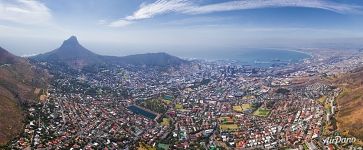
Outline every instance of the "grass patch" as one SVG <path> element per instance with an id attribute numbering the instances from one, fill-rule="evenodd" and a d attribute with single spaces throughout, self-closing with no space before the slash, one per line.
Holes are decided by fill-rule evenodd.
<path id="1" fill-rule="evenodd" d="M 309 149 L 305 143 L 303 145 L 303 149 L 305 150 L 309 150 Z"/>
<path id="2" fill-rule="evenodd" d="M 167 111 L 167 107 L 162 100 L 158 99 L 152 99 L 143 101 L 139 104 L 137 104 L 145 108 L 158 113 L 165 113 Z"/>
<path id="3" fill-rule="evenodd" d="M 239 129 L 239 128 L 237 124 L 221 124 L 220 127 L 221 130 L 234 130 Z"/>
<path id="4" fill-rule="evenodd" d="M 164 126 L 169 126 L 170 124 L 170 119 L 168 118 L 163 118 L 162 122 L 160 123 Z"/>
<path id="5" fill-rule="evenodd" d="M 249 96 L 245 96 L 241 99 L 255 99 L 255 96 L 253 95 L 247 95 Z"/>
<path id="6" fill-rule="evenodd" d="M 144 143 L 139 143 L 139 148 L 138 146 L 137 150 L 155 150 L 157 149 L 153 147 Z"/>
<path id="7" fill-rule="evenodd" d="M 175 107 L 177 109 L 183 109 L 183 105 L 181 104 L 176 104 Z"/>
<path id="8" fill-rule="evenodd" d="M 270 112 L 271 111 L 265 108 L 260 107 L 260 108 L 257 109 L 253 114 L 253 115 L 261 117 L 267 117 L 269 114 Z"/>
<path id="9" fill-rule="evenodd" d="M 242 112 L 243 110 L 241 106 L 233 106 L 233 110 L 237 112 Z"/>
<path id="10" fill-rule="evenodd" d="M 243 112 L 252 108 L 251 104 L 242 104 L 240 107 L 239 105 L 233 106 L 233 110 L 237 112 Z"/>
<path id="11" fill-rule="evenodd" d="M 244 112 L 245 111 L 248 110 L 252 108 L 251 104 L 242 104 L 242 108 Z"/>
<path id="12" fill-rule="evenodd" d="M 163 100 L 163 101 L 166 105 L 170 105 L 172 102 L 173 101 L 167 100 Z"/>
<path id="13" fill-rule="evenodd" d="M 160 143 L 157 145 L 158 149 L 163 150 L 169 150 L 169 146 L 170 147 L 168 144 L 164 144 Z"/>
<path id="14" fill-rule="evenodd" d="M 323 96 L 317 100 L 320 104 L 324 105 L 325 101 L 327 97 L 328 96 Z"/>
<path id="15" fill-rule="evenodd" d="M 324 107 L 326 111 L 326 112 L 330 112 L 331 111 L 331 107 L 330 103 L 324 103 Z"/>
<path id="16" fill-rule="evenodd" d="M 229 117 L 225 117 L 227 116 L 223 117 L 220 117 L 219 120 L 222 124 L 233 124 L 234 122 L 233 118 Z"/>

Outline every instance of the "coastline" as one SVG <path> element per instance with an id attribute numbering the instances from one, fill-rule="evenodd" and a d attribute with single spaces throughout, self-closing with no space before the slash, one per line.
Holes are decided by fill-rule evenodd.
<path id="1" fill-rule="evenodd" d="M 292 49 L 278 48 L 262 48 L 260 49 L 265 49 L 269 50 L 267 49 L 273 50 L 288 51 L 295 52 L 308 55 L 310 57 L 314 57 L 314 55 L 312 53 L 306 52 L 301 49 L 295 50 L 297 49 Z"/>
<path id="2" fill-rule="evenodd" d="M 297 53 L 300 55 L 305 55 L 300 57 L 303 57 L 295 60 L 303 60 L 311 58 L 315 57 L 314 56 L 313 54 L 305 51 L 301 49 L 296 49 L 278 48 L 244 48 L 238 51 L 233 51 L 231 52 L 238 54 L 236 55 L 240 55 L 248 51 L 261 50 L 262 50 L 261 54 L 263 54 L 263 51 L 276 51 L 277 53 L 286 52 L 286 53 L 290 52 Z M 199 60 L 209 62 L 218 62 L 218 61 L 235 63 L 254 64 L 255 61 L 262 61 L 258 59 L 254 60 L 242 60 L 244 59 L 243 56 L 241 60 L 240 60 L 237 58 L 227 58 L 230 56 L 224 56 L 225 58 L 217 56 L 209 56 L 203 55 L 205 56 L 192 57 L 194 58 L 185 57 L 188 59 L 195 60 Z M 284 57 L 280 59 L 283 61 L 285 61 Z M 255 53 L 258 55 L 259 52 L 252 52 Z M 276 58 L 279 59 L 281 58 Z"/>
<path id="3" fill-rule="evenodd" d="M 313 57 L 315 56 L 311 53 L 300 50 L 290 50 L 286 49 L 286 51 L 291 51 L 304 54 L 308 55 L 309 57 Z"/>

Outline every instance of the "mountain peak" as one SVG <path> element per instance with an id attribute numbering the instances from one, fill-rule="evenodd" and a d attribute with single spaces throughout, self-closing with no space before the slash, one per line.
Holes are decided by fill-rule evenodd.
<path id="1" fill-rule="evenodd" d="M 71 36 L 71 37 L 64 41 L 62 45 L 63 46 L 67 46 L 65 47 L 73 46 L 71 47 L 76 46 L 80 45 L 78 41 L 76 36 Z"/>
<path id="2" fill-rule="evenodd" d="M 32 57 L 34 58 L 41 61 L 56 61 L 60 62 L 62 61 L 68 64 L 72 67 L 77 68 L 82 68 L 83 66 L 88 64 L 100 62 L 100 60 L 99 55 L 95 54 L 89 50 L 85 48 L 78 42 L 77 38 L 78 37 L 72 36 L 71 37 L 64 41 L 62 45 L 58 48 L 50 52 Z"/>
<path id="3" fill-rule="evenodd" d="M 58 55 L 66 56 L 67 57 L 82 57 L 80 56 L 89 57 L 97 55 L 82 46 L 78 41 L 76 36 L 71 36 L 71 37 L 64 41 L 63 44 L 54 52 L 58 53 Z"/>
<path id="4" fill-rule="evenodd" d="M 74 36 L 72 36 L 66 40 L 72 40 L 70 41 L 74 40 L 72 41 L 77 41 L 77 37 L 73 35 Z"/>

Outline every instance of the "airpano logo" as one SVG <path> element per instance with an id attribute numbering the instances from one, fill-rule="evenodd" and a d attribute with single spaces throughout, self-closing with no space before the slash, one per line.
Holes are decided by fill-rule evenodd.
<path id="1" fill-rule="evenodd" d="M 349 138 L 338 136 L 334 136 L 336 137 L 329 137 L 323 140 L 323 142 L 325 145 L 334 144 L 347 144 L 354 143 L 357 139 L 354 137 Z"/>

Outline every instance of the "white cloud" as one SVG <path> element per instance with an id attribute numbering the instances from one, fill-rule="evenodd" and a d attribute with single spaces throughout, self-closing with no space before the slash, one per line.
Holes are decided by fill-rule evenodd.
<path id="1" fill-rule="evenodd" d="M 262 8 L 285 7 L 300 7 L 321 9 L 335 12 L 340 13 L 361 13 L 360 9 L 361 7 L 353 5 L 343 4 L 321 0 L 238 0 L 219 3 L 210 4 L 204 5 L 198 5 L 196 0 L 158 0 L 153 3 L 147 4 L 142 4 L 138 10 L 133 13 L 133 15 L 128 16 L 117 21 L 125 22 L 129 21 L 133 21 L 151 18 L 155 16 L 175 12 L 175 13 L 190 14 L 204 14 L 216 12 L 231 11 L 237 10 L 256 9 Z M 126 23 L 122 23 L 124 27 Z"/>
<path id="2" fill-rule="evenodd" d="M 132 23 L 130 21 L 145 19 L 154 17 L 154 16 L 170 12 L 175 12 L 186 11 L 186 9 L 191 9 L 188 7 L 192 7 L 192 3 L 187 0 L 157 0 L 156 2 L 149 4 L 144 4 L 146 3 L 141 4 L 139 10 L 138 10 L 132 14 L 134 15 L 128 16 L 126 17 L 110 23 L 108 26 L 113 27 L 123 27 L 128 25 Z"/>
<path id="3" fill-rule="evenodd" d="M 50 11 L 49 8 L 42 3 L 38 1 L 34 0 L 0 0 L 0 20 L 7 21 L 24 24 L 42 24 L 47 23 L 51 20 L 52 16 Z"/>
<path id="4" fill-rule="evenodd" d="M 128 16 L 124 19 L 131 20 L 138 20 L 143 19 L 150 18 L 156 15 L 162 14 L 170 12 L 182 12 L 193 8 L 193 4 L 192 1 L 188 0 L 157 0 L 156 2 L 149 4 L 142 4 L 140 7 L 140 9 L 133 13 L 135 14 Z"/>
<path id="5" fill-rule="evenodd" d="M 127 20 L 124 20 L 120 19 L 122 20 L 118 20 L 110 23 L 108 26 L 113 27 L 122 27 L 126 26 L 130 24 L 132 24 L 132 22 Z"/>
<path id="6" fill-rule="evenodd" d="M 97 23 L 99 25 L 104 25 L 108 22 L 106 20 L 102 19 L 100 20 L 98 20 Z"/>
<path id="7" fill-rule="evenodd" d="M 20 56 L 22 57 L 26 57 L 24 58 L 35 56 L 39 54 L 40 53 L 33 53 L 31 54 L 24 54 Z"/>
<path id="8" fill-rule="evenodd" d="M 339 13 L 351 13 L 359 11 L 357 6 L 342 4 L 335 3 L 321 0 L 241 0 L 239 1 L 233 1 L 213 4 L 195 7 L 194 7 L 183 12 L 181 13 L 194 14 L 199 14 L 216 12 L 227 11 L 239 10 L 252 9 L 266 8 L 273 7 L 300 7 L 311 8 L 322 9 L 331 11 Z"/>

